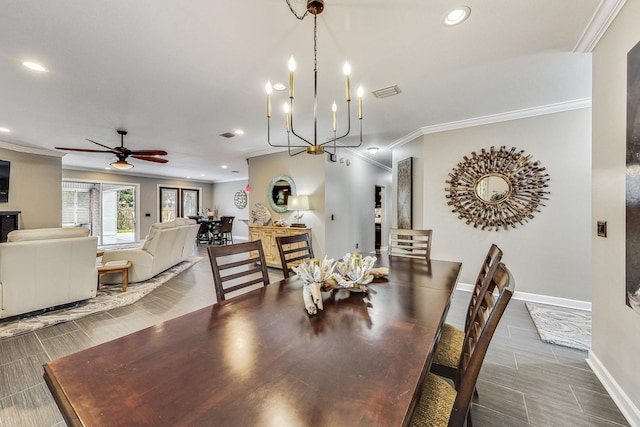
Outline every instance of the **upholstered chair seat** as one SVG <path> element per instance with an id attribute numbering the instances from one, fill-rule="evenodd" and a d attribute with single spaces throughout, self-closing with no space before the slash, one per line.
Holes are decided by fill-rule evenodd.
<path id="1" fill-rule="evenodd" d="M 440 338 L 433 359 L 433 363 L 439 365 L 450 368 L 453 370 L 457 370 L 459 360 L 463 345 L 465 332 L 447 323 L 446 322 L 443 326 Z"/>
<path id="2" fill-rule="evenodd" d="M 429 372 L 423 386 L 422 395 L 428 397 L 420 400 L 416 407 L 414 420 L 412 425 L 415 427 L 433 427 L 448 426 L 451 412 L 457 395 L 456 391 L 452 385 L 442 378 Z"/>

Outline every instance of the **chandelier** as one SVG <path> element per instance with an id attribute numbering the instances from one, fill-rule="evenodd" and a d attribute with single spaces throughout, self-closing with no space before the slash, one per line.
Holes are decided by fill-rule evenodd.
<path id="1" fill-rule="evenodd" d="M 287 147 L 290 156 L 294 156 L 304 152 L 317 155 L 325 153 L 325 146 L 333 148 L 334 155 L 337 147 L 355 148 L 362 144 L 362 102 L 363 90 L 361 85 L 357 90 L 358 100 L 359 140 L 358 144 L 347 144 L 341 143 L 338 147 L 337 142 L 349 135 L 351 128 L 351 119 L 350 106 L 351 98 L 350 77 L 351 67 L 346 61 L 343 68 L 346 81 L 347 124 L 345 133 L 339 136 L 337 134 L 337 106 L 334 100 L 331 108 L 332 114 L 332 128 L 333 136 L 323 143 L 318 143 L 317 102 L 318 85 L 317 58 L 317 17 L 324 9 L 324 0 L 308 0 L 306 13 L 298 15 L 291 5 L 290 0 L 286 0 L 291 11 L 297 19 L 301 20 L 309 14 L 313 14 L 314 24 L 314 36 L 313 40 L 314 56 L 314 82 L 313 139 L 304 138 L 297 133 L 294 126 L 294 110 L 293 106 L 294 96 L 294 74 L 296 66 L 295 61 L 292 56 L 288 63 L 289 69 L 289 100 L 284 103 L 285 127 L 287 138 L 287 144 L 275 144 L 271 142 L 270 130 L 271 108 L 271 96 L 273 88 L 270 82 L 266 83 L 267 103 L 267 135 L 268 143 L 274 147 Z M 291 143 L 291 135 L 301 142 Z"/>

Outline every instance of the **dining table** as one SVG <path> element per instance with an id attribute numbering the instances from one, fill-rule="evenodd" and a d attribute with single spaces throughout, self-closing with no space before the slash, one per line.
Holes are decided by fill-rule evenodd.
<path id="1" fill-rule="evenodd" d="M 384 252 L 376 254 L 376 267 L 389 267 L 388 276 L 374 279 L 365 293 L 339 289 L 322 293 L 323 309 L 314 315 L 308 314 L 303 304 L 303 283 L 296 275 L 116 339 L 44 364 L 44 378 L 67 424 L 73 426 L 401 426 L 410 425 L 416 403 L 421 396 L 421 385 L 430 367 L 432 357 L 462 266 L 460 262 L 389 256 Z"/>

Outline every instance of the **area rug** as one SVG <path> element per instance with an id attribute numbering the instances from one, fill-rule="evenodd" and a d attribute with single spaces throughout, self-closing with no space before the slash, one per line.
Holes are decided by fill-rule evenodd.
<path id="1" fill-rule="evenodd" d="M 591 311 L 578 310 L 562 307 L 545 305 L 526 302 L 525 304 L 529 312 L 540 337 L 542 341 L 581 350 L 588 351 L 591 347 Z"/>
<path id="2" fill-rule="evenodd" d="M 142 282 L 128 284 L 127 292 L 122 292 L 121 285 L 102 285 L 94 298 L 76 303 L 70 306 L 33 315 L 23 317 L 0 320 L 0 339 L 15 336 L 60 323 L 78 319 L 88 315 L 132 304 L 140 299 L 182 272 L 190 268 L 203 258 L 194 256 L 157 275 L 152 278 Z"/>

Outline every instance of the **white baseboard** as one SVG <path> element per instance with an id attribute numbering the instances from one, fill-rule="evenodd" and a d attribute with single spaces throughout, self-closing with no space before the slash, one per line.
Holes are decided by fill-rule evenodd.
<path id="1" fill-rule="evenodd" d="M 592 303 L 587 301 L 574 300 L 537 294 L 521 292 L 516 291 L 513 296 L 513 299 L 535 302 L 543 304 L 552 305 L 576 309 L 580 310 L 591 311 L 592 307 Z M 471 292 L 473 288 L 473 285 L 462 283 L 458 283 L 456 289 L 462 291 Z"/>
<path id="2" fill-rule="evenodd" d="M 640 427 L 640 410 L 634 404 L 624 391 L 615 380 L 593 352 L 589 351 L 586 361 L 591 368 L 623 415 L 632 427 Z"/>

